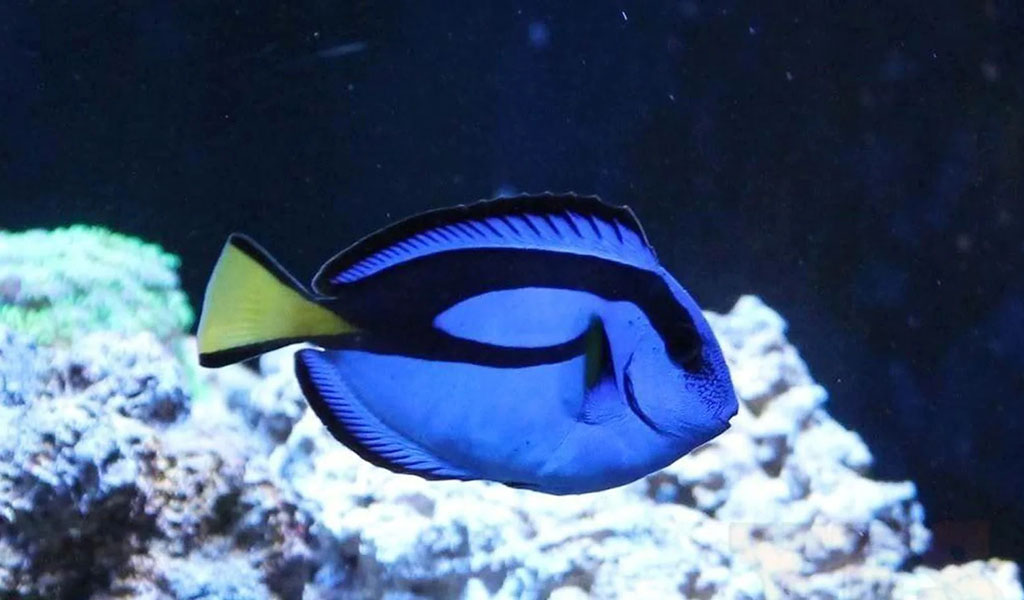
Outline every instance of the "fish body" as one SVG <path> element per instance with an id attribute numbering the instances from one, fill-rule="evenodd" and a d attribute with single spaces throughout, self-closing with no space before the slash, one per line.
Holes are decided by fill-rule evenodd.
<path id="1" fill-rule="evenodd" d="M 207 289 L 199 331 L 200 363 L 209 367 L 228 364 L 289 343 L 307 340 L 322 347 L 296 353 L 296 376 L 312 408 L 336 438 L 374 465 L 430 479 L 483 479 L 554 494 L 584 493 L 622 485 L 667 465 L 726 429 L 738 403 L 717 341 L 693 299 L 659 263 L 632 211 L 589 197 L 547 194 L 492 200 L 419 214 L 368 236 L 325 263 L 308 292 L 247 237 L 234 234 L 226 244 Z"/>

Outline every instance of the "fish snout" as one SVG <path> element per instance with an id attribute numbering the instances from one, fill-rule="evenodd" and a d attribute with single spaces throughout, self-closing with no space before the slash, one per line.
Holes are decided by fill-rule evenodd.
<path id="1" fill-rule="evenodd" d="M 738 400 L 735 393 L 730 384 L 724 398 L 717 407 L 712 417 L 715 421 L 721 423 L 725 428 L 729 427 L 731 419 L 738 414 Z"/>

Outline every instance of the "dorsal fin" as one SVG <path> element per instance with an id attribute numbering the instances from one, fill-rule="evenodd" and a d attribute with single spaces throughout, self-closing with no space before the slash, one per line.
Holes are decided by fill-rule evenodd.
<path id="1" fill-rule="evenodd" d="M 504 248 L 548 250 L 590 255 L 647 269 L 657 268 L 657 259 L 634 213 L 627 207 L 608 205 L 595 196 L 545 193 L 478 201 L 472 204 L 428 211 L 405 219 L 365 237 L 331 259 L 320 269 L 313 282 L 313 288 L 320 294 L 333 295 L 345 285 L 361 280 L 390 267 L 416 258 L 445 251 L 478 248 Z"/>

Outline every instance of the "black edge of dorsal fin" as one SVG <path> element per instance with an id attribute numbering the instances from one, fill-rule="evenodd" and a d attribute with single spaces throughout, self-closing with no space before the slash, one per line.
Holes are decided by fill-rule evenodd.
<path id="1" fill-rule="evenodd" d="M 609 204 L 594 195 L 544 192 L 539 194 L 529 194 L 481 200 L 468 204 L 429 210 L 398 221 L 362 238 L 327 261 L 316 274 L 311 287 L 319 294 L 330 295 L 337 291 L 338 283 L 332 280 L 339 274 L 347 271 L 366 259 L 426 231 L 439 236 L 446 235 L 438 228 L 468 224 L 464 229 L 484 233 L 487 228 L 494 228 L 485 220 L 492 217 L 503 219 L 510 229 L 537 230 L 538 225 L 525 218 L 518 220 L 519 228 L 507 217 L 530 215 L 538 217 L 547 223 L 544 227 L 554 228 L 550 216 L 555 215 L 576 214 L 588 220 L 596 235 L 599 229 L 595 218 L 607 223 L 621 243 L 623 234 L 618 227 L 626 227 L 635 234 L 647 251 L 654 255 L 645 233 L 634 212 L 628 207 Z M 580 236 L 583 226 L 565 218 L 565 224 Z"/>

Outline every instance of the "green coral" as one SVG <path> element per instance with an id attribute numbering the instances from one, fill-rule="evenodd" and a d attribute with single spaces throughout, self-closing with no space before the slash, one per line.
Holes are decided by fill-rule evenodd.
<path id="1" fill-rule="evenodd" d="M 76 225 L 51 231 L 34 230 L 18 233 L 0 231 L 0 324 L 30 336 L 42 344 L 63 343 L 84 332 L 106 330 L 127 333 L 150 331 L 162 339 L 169 340 L 181 334 L 191 326 L 194 316 L 185 294 L 179 289 L 178 258 L 155 245 L 99 227 Z"/>

